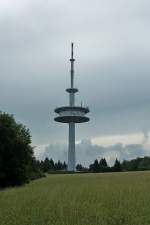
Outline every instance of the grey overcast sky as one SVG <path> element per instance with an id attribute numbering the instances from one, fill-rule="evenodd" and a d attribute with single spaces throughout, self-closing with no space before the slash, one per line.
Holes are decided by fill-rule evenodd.
<path id="1" fill-rule="evenodd" d="M 91 146 L 91 154 L 93 158 L 95 157 L 93 148 L 106 150 L 107 154 L 109 153 L 107 145 L 109 145 L 109 149 L 114 148 L 119 143 L 125 146 L 118 150 L 120 156 L 122 151 L 126 151 L 126 146 L 131 144 L 136 149 L 136 144 L 144 146 L 147 141 L 147 150 L 149 146 L 150 114 L 150 33 L 149 25 L 150 23 L 150 0 L 82 0 L 71 1 L 67 0 L 57 0 L 53 1 L 47 0 L 2 0 L 0 3 L 0 110 L 12 113 L 18 121 L 24 123 L 30 128 L 33 140 L 33 145 L 37 146 L 36 153 L 48 151 L 50 156 L 53 151 L 58 159 L 56 149 L 58 150 L 58 145 L 66 146 L 68 129 L 67 125 L 58 124 L 53 121 L 55 115 L 53 111 L 56 106 L 64 105 L 68 103 L 68 96 L 65 90 L 69 86 L 70 56 L 70 43 L 75 42 L 75 83 L 80 91 L 77 95 L 76 103 L 80 104 L 82 100 L 85 105 L 89 105 L 91 111 L 89 115 L 91 119 L 90 123 L 86 124 L 77 125 L 77 143 L 83 150 L 83 144 Z M 139 153 L 131 156 L 140 155 Z"/>

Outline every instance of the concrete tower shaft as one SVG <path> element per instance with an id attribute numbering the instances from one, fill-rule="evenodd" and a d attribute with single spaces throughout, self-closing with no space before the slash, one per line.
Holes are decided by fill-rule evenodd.
<path id="1" fill-rule="evenodd" d="M 69 138 L 68 142 L 69 140 L 68 153 L 68 171 L 75 171 L 76 169 L 75 165 L 76 163 L 75 147 L 75 124 L 74 122 L 70 122 L 69 125 Z"/>

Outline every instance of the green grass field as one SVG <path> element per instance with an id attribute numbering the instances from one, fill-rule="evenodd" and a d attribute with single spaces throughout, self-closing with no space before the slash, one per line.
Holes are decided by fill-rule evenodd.
<path id="1" fill-rule="evenodd" d="M 1 191 L 0 192 L 0 225 L 125 225 L 123 224 L 132 225 L 150 225 L 150 172 L 135 172 L 131 173 L 87 174 L 54 175 L 50 175 L 45 178 L 40 179 L 18 188 L 11 188 Z"/>

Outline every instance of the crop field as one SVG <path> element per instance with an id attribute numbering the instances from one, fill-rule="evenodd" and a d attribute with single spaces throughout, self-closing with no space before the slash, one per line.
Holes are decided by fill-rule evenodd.
<path id="1" fill-rule="evenodd" d="M 0 225 L 125 225 L 123 224 L 132 225 L 150 225 L 150 172 L 132 172 L 128 173 L 88 174 L 49 175 L 45 178 L 34 181 L 22 187 L 10 188 L 0 191 Z"/>

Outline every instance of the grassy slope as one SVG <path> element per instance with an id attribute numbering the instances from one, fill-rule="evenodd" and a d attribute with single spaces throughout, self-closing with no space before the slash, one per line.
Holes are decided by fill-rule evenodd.
<path id="1" fill-rule="evenodd" d="M 150 172 L 138 172 L 136 173 L 124 173 L 102 174 L 87 174 L 65 175 L 50 175 L 46 178 L 41 179 L 33 182 L 20 188 L 10 188 L 0 192 L 0 225 L 107 225 L 122 225 L 126 224 L 131 225 L 150 225 Z"/>

